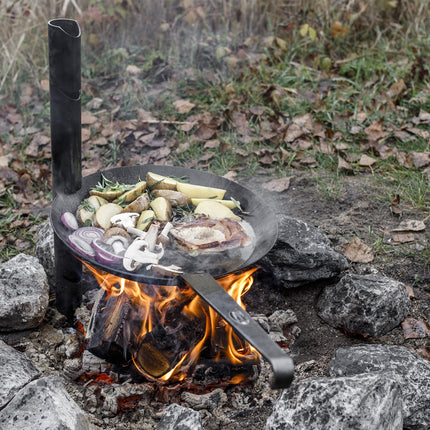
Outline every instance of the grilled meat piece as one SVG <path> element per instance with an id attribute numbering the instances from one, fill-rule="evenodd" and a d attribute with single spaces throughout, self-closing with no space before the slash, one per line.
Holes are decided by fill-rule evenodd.
<path id="1" fill-rule="evenodd" d="M 201 216 L 193 220 L 193 221 L 175 226 L 170 231 L 171 236 L 176 240 L 179 246 L 189 251 L 195 251 L 218 252 L 233 248 L 244 247 L 251 243 L 251 237 L 245 230 L 241 222 L 228 219 L 218 220 L 210 219 L 204 216 Z"/>

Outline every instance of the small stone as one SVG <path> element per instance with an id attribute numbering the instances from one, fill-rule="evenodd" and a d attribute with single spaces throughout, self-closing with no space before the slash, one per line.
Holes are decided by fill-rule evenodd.
<path id="1" fill-rule="evenodd" d="M 187 392 L 182 393 L 181 399 L 193 408 L 193 409 L 198 410 L 206 409 L 211 411 L 220 406 L 224 405 L 227 401 L 227 396 L 224 391 L 220 387 L 207 394 L 199 395 L 193 393 Z"/>
<path id="2" fill-rule="evenodd" d="M 374 374 L 362 374 L 350 377 L 326 378 L 308 378 L 292 384 L 290 388 L 283 391 L 266 423 L 265 430 L 308 430 L 331 429 L 378 430 L 382 429 L 399 430 L 403 429 L 402 406 L 400 388 L 390 373 L 379 372 Z"/>
<path id="3" fill-rule="evenodd" d="M 203 430 L 200 414 L 196 411 L 192 409 L 181 406 L 177 404 L 171 404 L 164 412 L 162 418 L 158 426 L 157 425 L 157 430 Z"/>
<path id="4" fill-rule="evenodd" d="M 336 328 L 341 328 L 352 334 L 375 337 L 384 335 L 400 324 L 409 313 L 410 305 L 410 300 L 403 284 L 391 278 L 371 274 L 365 275 L 347 274 L 336 284 L 325 288 L 319 298 L 317 308 L 319 316 L 330 325 Z"/>
<path id="5" fill-rule="evenodd" d="M 324 279 L 334 278 L 349 267 L 346 258 L 332 249 L 328 237 L 320 230 L 300 220 L 284 215 L 278 215 L 279 229 L 278 240 L 272 249 L 259 263 L 264 273 L 269 273 L 275 284 L 287 288 L 291 288 Z"/>
<path id="6" fill-rule="evenodd" d="M 19 254 L 7 262 L 0 264 L 0 295 L 2 299 L 0 302 L 0 331 L 12 331 L 23 330 L 37 327 L 42 321 L 48 308 L 49 294 L 49 288 L 46 274 L 43 267 L 35 257 L 24 254 Z"/>
<path id="7" fill-rule="evenodd" d="M 6 407 L 0 411 L 0 429 L 5 430 L 28 429 L 38 430 L 47 429 L 78 430 L 93 429 L 87 417 L 66 391 L 60 377 L 46 377 L 31 382 L 18 392 Z"/>

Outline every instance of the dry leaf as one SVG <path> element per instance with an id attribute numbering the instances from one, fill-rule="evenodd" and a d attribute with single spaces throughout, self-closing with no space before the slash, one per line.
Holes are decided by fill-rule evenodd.
<path id="1" fill-rule="evenodd" d="M 347 27 L 340 22 L 338 21 L 337 21 L 333 23 L 331 30 L 332 37 L 335 39 L 340 38 L 346 35 L 348 30 L 347 31 Z"/>
<path id="2" fill-rule="evenodd" d="M 270 181 L 262 185 L 263 188 L 269 191 L 274 192 L 281 192 L 285 191 L 289 188 L 291 179 L 292 179 L 292 176 L 288 177 L 285 177 L 273 180 Z"/>
<path id="3" fill-rule="evenodd" d="M 130 76 L 139 76 L 141 73 L 142 75 L 143 70 L 137 66 L 133 65 L 128 65 L 126 68 L 126 73 Z"/>
<path id="4" fill-rule="evenodd" d="M 43 78 L 40 82 L 40 88 L 44 91 L 48 92 L 50 88 L 49 81 L 50 80 L 44 79 Z"/>
<path id="5" fill-rule="evenodd" d="M 387 136 L 389 133 L 385 131 L 382 130 L 382 120 L 378 120 L 380 121 L 373 123 L 364 130 L 366 134 L 368 137 L 369 141 L 376 141 Z"/>
<path id="6" fill-rule="evenodd" d="M 429 346 L 419 349 L 416 351 L 418 355 L 419 355 L 425 359 L 429 361 L 430 361 L 430 346 Z"/>
<path id="7" fill-rule="evenodd" d="M 288 128 L 284 140 L 286 143 L 290 143 L 297 139 L 305 134 L 305 131 L 298 124 L 292 123 Z"/>
<path id="8" fill-rule="evenodd" d="M 426 226 L 424 222 L 420 220 L 405 220 L 401 222 L 400 223 L 396 228 L 392 229 L 393 232 L 402 231 L 412 231 L 417 232 L 425 230 Z"/>
<path id="9" fill-rule="evenodd" d="M 99 119 L 90 113 L 85 111 L 83 111 L 81 117 L 81 121 L 82 125 L 91 125 L 95 123 L 95 122 Z"/>
<path id="10" fill-rule="evenodd" d="M 213 140 L 209 140 L 204 144 L 204 148 L 209 149 L 214 149 L 219 147 L 220 145 L 220 141 L 217 139 L 211 139 Z"/>
<path id="11" fill-rule="evenodd" d="M 407 284 L 406 286 L 405 284 L 405 289 L 410 299 L 416 298 L 415 297 L 415 296 L 414 292 L 413 287 Z"/>
<path id="12" fill-rule="evenodd" d="M 374 256 L 372 250 L 369 246 L 365 244 L 357 237 L 352 239 L 349 243 L 343 245 L 344 254 L 350 261 L 360 263 L 368 263 L 374 260 Z"/>
<path id="13" fill-rule="evenodd" d="M 427 166 L 430 164 L 430 152 L 411 152 L 410 154 L 412 157 L 412 163 L 413 163 L 415 167 L 419 168 Z"/>
<path id="14" fill-rule="evenodd" d="M 414 339 L 419 338 L 430 337 L 430 327 L 425 321 L 421 320 L 417 320 L 413 318 L 406 318 L 401 324 L 404 334 L 405 339 L 413 338 Z"/>
<path id="15" fill-rule="evenodd" d="M 337 166 L 338 171 L 340 171 L 349 174 L 353 173 L 353 170 L 350 164 L 342 158 L 343 157 L 338 156 L 338 168 Z"/>
<path id="16" fill-rule="evenodd" d="M 373 165 L 377 160 L 373 158 L 366 155 L 367 154 L 362 154 L 360 159 L 358 163 L 359 165 L 360 166 L 365 167 L 369 167 Z"/>
<path id="17" fill-rule="evenodd" d="M 400 197 L 399 195 L 395 195 L 397 196 L 391 201 L 390 205 L 390 209 L 393 214 L 398 215 L 402 214 L 403 211 L 401 207 L 400 206 Z"/>
<path id="18" fill-rule="evenodd" d="M 403 79 L 399 79 L 398 81 L 394 82 L 390 88 L 387 92 L 387 97 L 391 99 L 396 98 L 404 91 L 405 87 L 405 83 Z"/>
<path id="19" fill-rule="evenodd" d="M 173 104 L 176 110 L 180 113 L 187 113 L 191 111 L 196 105 L 195 104 L 188 101 L 189 100 L 178 99 L 180 100 L 176 100 Z"/>
<path id="20" fill-rule="evenodd" d="M 228 172 L 224 175 L 222 176 L 225 178 L 232 181 L 235 181 L 237 177 L 237 172 L 233 171 L 230 171 Z"/>
<path id="21" fill-rule="evenodd" d="M 411 233 L 403 233 L 399 234 L 393 234 L 392 237 L 393 242 L 398 243 L 404 243 L 413 242 L 415 239 L 413 234 Z"/>

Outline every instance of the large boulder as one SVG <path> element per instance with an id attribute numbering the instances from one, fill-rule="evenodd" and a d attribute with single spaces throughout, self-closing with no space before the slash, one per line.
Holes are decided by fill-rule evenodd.
<path id="1" fill-rule="evenodd" d="M 310 430 L 333 429 L 378 430 L 382 429 L 399 430 L 403 429 L 402 404 L 399 386 L 389 373 L 381 373 L 357 375 L 350 377 L 324 378 L 309 378 L 293 384 L 287 390 L 283 391 L 266 423 L 265 430 Z"/>
<path id="2" fill-rule="evenodd" d="M 337 376 L 348 376 L 371 372 L 390 371 L 400 387 L 403 407 L 404 424 L 405 428 L 417 430 L 427 430 L 430 426 L 430 362 L 424 359 L 405 347 L 373 344 L 363 344 L 350 347 L 339 348 L 332 358 L 330 366 L 330 374 Z"/>
<path id="3" fill-rule="evenodd" d="M 36 327 L 40 324 L 44 317 L 48 306 L 49 296 L 49 288 L 46 274 L 43 267 L 36 257 L 23 254 L 19 254 L 7 262 L 0 264 L 0 295 L 2 299 L 0 302 L 0 331 L 14 331 L 28 329 Z"/>
<path id="4" fill-rule="evenodd" d="M 20 352 L 9 346 L 4 342 L 0 340 L 0 409 L 6 405 L 21 388 L 40 375 L 40 371 L 35 367 L 31 361 L 25 354 Z"/>
<path id="5" fill-rule="evenodd" d="M 44 430 L 48 429 L 57 430 L 87 430 L 93 428 L 90 423 L 86 415 L 79 407 L 66 391 L 60 378 L 51 376 L 39 379 L 30 383 L 20 390 L 5 408 L 0 411 L 0 429 L 5 430 L 27 429 L 36 430 Z"/>
<path id="6" fill-rule="evenodd" d="M 358 334 L 364 336 L 378 337 L 387 333 L 400 324 L 409 313 L 410 305 L 410 299 L 403 284 L 391 278 L 371 274 L 367 275 L 346 274 L 337 284 L 325 287 L 318 300 L 317 309 L 319 316 L 330 325 L 336 328 L 340 328 L 351 334 Z"/>
<path id="7" fill-rule="evenodd" d="M 332 279 L 348 268 L 349 266 L 346 258 L 332 249 L 329 239 L 321 230 L 302 221 L 285 215 L 278 215 L 278 221 L 279 229 L 277 242 L 270 252 L 259 262 L 264 272 L 271 274 L 276 284 L 288 288 L 295 287 L 320 280 Z"/>

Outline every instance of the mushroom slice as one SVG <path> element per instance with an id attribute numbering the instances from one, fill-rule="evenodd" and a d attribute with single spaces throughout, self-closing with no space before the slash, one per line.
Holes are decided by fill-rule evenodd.
<path id="1" fill-rule="evenodd" d="M 163 245 L 167 245 L 167 242 L 168 244 L 170 240 L 168 236 L 168 235 L 170 231 L 173 228 L 173 224 L 169 222 L 168 221 L 159 235 L 158 235 L 157 239 L 157 243 L 161 243 Z"/>
<path id="2" fill-rule="evenodd" d="M 130 242 L 131 238 L 129 234 L 123 228 L 117 227 L 112 227 L 105 231 L 101 239 L 105 243 L 112 246 L 115 254 L 120 255 L 124 253 Z"/>
<path id="3" fill-rule="evenodd" d="M 140 215 L 138 213 L 128 212 L 127 213 L 123 213 L 113 216 L 110 220 L 112 225 L 115 226 L 120 227 L 126 230 L 130 227 L 134 228 L 136 225 L 137 219 Z"/>
<path id="4" fill-rule="evenodd" d="M 160 245 L 155 245 L 152 252 L 148 247 L 148 243 L 146 239 L 139 237 L 137 237 L 127 249 L 124 255 L 123 261 L 123 265 L 125 269 L 129 271 L 133 271 L 140 267 L 143 264 L 157 264 L 164 254 L 164 248 Z M 146 248 L 143 251 L 142 248 Z"/>

